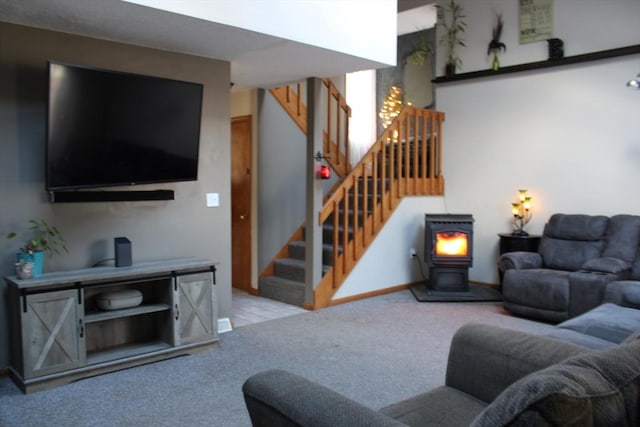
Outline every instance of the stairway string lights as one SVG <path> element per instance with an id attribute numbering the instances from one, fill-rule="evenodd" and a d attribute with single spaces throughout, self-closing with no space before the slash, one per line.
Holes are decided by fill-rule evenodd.
<path id="1" fill-rule="evenodd" d="M 382 126 L 386 129 L 400 113 L 404 105 L 402 88 L 395 86 L 391 86 L 388 91 L 386 97 L 380 110 L 379 115 L 382 121 Z M 406 104 L 410 106 L 411 102 Z"/>

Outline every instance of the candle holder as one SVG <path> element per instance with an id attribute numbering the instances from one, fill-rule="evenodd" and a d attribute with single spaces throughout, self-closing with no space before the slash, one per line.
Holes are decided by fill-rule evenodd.
<path id="1" fill-rule="evenodd" d="M 532 200 L 531 196 L 527 196 L 527 189 L 518 189 L 518 201 L 512 204 L 513 226 L 514 228 L 513 235 L 522 236 L 528 236 L 528 233 L 524 229 L 525 225 L 528 224 L 532 217 L 531 200 Z"/>

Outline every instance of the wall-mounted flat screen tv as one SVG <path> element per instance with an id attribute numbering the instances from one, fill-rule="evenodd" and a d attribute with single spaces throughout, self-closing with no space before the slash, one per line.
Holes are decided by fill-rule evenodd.
<path id="1" fill-rule="evenodd" d="M 46 189 L 52 191 L 154 183 L 197 180 L 202 98 L 203 88 L 201 84 L 135 74 L 124 73 L 55 62 L 48 62 L 49 78 L 47 120 Z"/>

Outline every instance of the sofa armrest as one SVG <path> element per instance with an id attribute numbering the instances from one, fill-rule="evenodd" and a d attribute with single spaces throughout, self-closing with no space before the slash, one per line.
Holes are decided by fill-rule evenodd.
<path id="1" fill-rule="evenodd" d="M 525 269 L 542 268 L 542 258 L 540 254 L 533 252 L 528 252 L 519 251 L 515 252 L 508 252 L 501 255 L 498 259 L 497 263 L 499 268 L 502 272 L 513 269 Z"/>
<path id="2" fill-rule="evenodd" d="M 405 426 L 405 425 L 379 412 L 369 408 L 319 384 L 294 374 L 281 370 L 270 370 L 253 375 L 245 382 L 242 389 L 253 427 L 291 426 L 330 427 L 372 426 L 389 427 Z"/>
<path id="3" fill-rule="evenodd" d="M 584 347 L 550 338 L 483 324 L 467 324 L 459 329 L 454 336 L 450 350 L 446 375 L 446 385 L 460 390 L 485 402 L 491 402 L 512 383 L 533 372 L 551 365 L 586 350 Z"/>
<path id="4" fill-rule="evenodd" d="M 628 280 L 624 280 L 622 281 L 614 281 L 609 283 L 606 288 L 604 297 L 604 301 L 613 303 L 625 307 L 640 309 L 640 281 Z"/>

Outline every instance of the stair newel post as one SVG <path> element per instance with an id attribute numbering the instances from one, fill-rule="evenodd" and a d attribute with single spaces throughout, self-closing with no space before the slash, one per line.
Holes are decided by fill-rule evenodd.
<path id="1" fill-rule="evenodd" d="M 305 240 L 306 244 L 305 261 L 305 305 L 314 306 L 314 288 L 322 280 L 322 225 L 318 219 L 323 205 L 323 189 L 322 182 L 316 175 L 317 162 L 315 153 L 323 152 L 323 136 L 321 94 L 323 81 L 318 78 L 307 78 L 307 149 L 306 156 L 307 160 L 306 189 L 306 225 Z"/>

